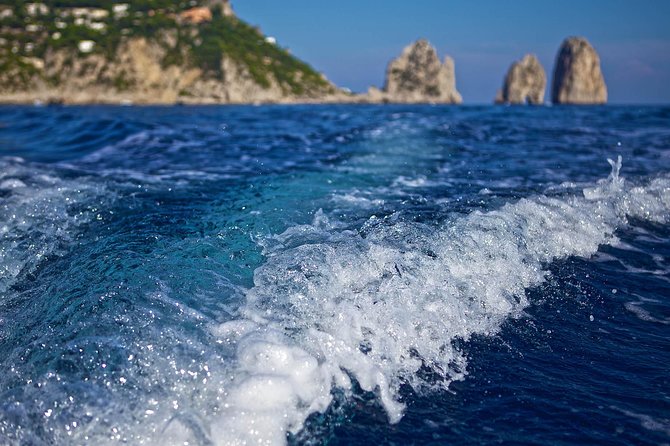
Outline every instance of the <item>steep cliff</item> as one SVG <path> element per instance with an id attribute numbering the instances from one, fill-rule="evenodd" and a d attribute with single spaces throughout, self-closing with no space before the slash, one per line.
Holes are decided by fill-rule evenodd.
<path id="1" fill-rule="evenodd" d="M 13 102 L 53 101 L 71 103 L 109 102 L 160 103 L 187 102 L 198 103 L 228 103 L 308 101 L 341 94 L 325 77 L 278 45 L 275 41 L 235 16 L 228 0 L 180 3 L 163 0 L 145 0 L 123 4 L 108 0 L 88 1 L 83 8 L 77 0 L 61 0 L 41 3 L 15 2 L 0 9 L 0 101 Z"/>

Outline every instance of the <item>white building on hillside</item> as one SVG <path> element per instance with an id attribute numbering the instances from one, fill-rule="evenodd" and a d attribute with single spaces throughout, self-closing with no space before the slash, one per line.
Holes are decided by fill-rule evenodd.
<path id="1" fill-rule="evenodd" d="M 125 17 L 128 15 L 129 4 L 127 3 L 123 3 L 119 4 L 115 4 L 112 9 L 114 17 L 116 18 L 120 18 Z"/>
<path id="2" fill-rule="evenodd" d="M 27 3 L 25 7 L 26 7 L 26 11 L 30 16 L 45 15 L 49 13 L 49 8 L 43 3 Z"/>
<path id="3" fill-rule="evenodd" d="M 109 11 L 99 8 L 91 8 L 78 7 L 74 8 L 65 8 L 58 14 L 62 17 L 69 17 L 82 18 L 86 20 L 101 20 L 107 18 L 109 15 Z"/>
<path id="4" fill-rule="evenodd" d="M 95 42 L 91 40 L 83 40 L 78 43 L 78 48 L 80 52 L 85 53 L 90 53 L 93 49 L 95 46 Z"/>
<path id="5" fill-rule="evenodd" d="M 2 5 L 0 7 L 0 19 L 8 18 L 13 16 L 13 11 L 11 7 Z"/>
<path id="6" fill-rule="evenodd" d="M 102 22 L 92 22 L 88 24 L 88 27 L 94 30 L 99 31 L 106 29 L 106 24 Z"/>

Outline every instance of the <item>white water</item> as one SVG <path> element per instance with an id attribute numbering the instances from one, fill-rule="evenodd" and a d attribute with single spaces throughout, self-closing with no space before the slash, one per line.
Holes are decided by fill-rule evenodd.
<path id="1" fill-rule="evenodd" d="M 215 336 L 236 348 L 237 355 L 219 414 L 212 425 L 211 438 L 215 444 L 228 445 L 249 444 L 284 445 L 287 432 L 298 432 L 310 414 L 324 411 L 330 404 L 334 387 L 350 393 L 354 378 L 363 390 L 375 392 L 393 424 L 401 419 L 405 408 L 398 391 L 404 382 L 419 391 L 426 387 L 447 387 L 451 381 L 464 378 L 467 362 L 465 354 L 454 346 L 453 340 L 495 334 L 506 319 L 520 315 L 529 302 L 524 291 L 545 281 L 547 263 L 570 256 L 592 256 L 601 245 L 616 243 L 615 231 L 632 217 L 661 222 L 667 221 L 670 207 L 670 178 L 659 178 L 642 187 L 628 187 L 619 174 L 620 158 L 607 179 L 575 196 L 555 198 L 540 196 L 523 199 L 487 213 L 477 211 L 437 228 L 411 223 L 395 223 L 372 218 L 361 232 L 340 231 L 320 213 L 312 225 L 294 227 L 274 239 L 274 248 L 266 250 L 267 263 L 255 271 L 254 286 L 247 294 L 247 302 L 242 310 L 243 318 L 214 328 Z M 431 381 L 422 380 L 420 369 L 431 371 Z"/>
<path id="2" fill-rule="evenodd" d="M 34 166 L 26 166 L 21 158 L 10 159 L 6 158 L 0 162 L 0 246 L 0 293 L 5 291 L 16 282 L 18 275 L 33 272 L 46 256 L 59 254 L 65 245 L 72 241 L 76 233 L 76 228 L 94 218 L 103 219 L 101 198 L 105 195 L 104 186 L 84 183 L 80 179 L 69 180 L 58 177 L 47 169 L 36 171 Z"/>
<path id="3" fill-rule="evenodd" d="M 175 386 L 174 394 L 200 391 L 206 407 L 216 404 L 220 410 L 204 416 L 202 427 L 187 417 L 173 418 L 172 405 L 150 419 L 140 418 L 137 425 L 123 426 L 146 443 L 179 444 L 209 437 L 214 444 L 285 444 L 287 432 L 298 432 L 310 414 L 327 410 L 335 387 L 346 393 L 352 391 L 352 377 L 363 389 L 376 393 L 391 422 L 399 421 L 405 409 L 398 389 L 405 383 L 420 391 L 426 388 L 443 388 L 466 375 L 466 354 L 454 347 L 453 340 L 495 334 L 506 319 L 520 315 L 528 303 L 524 290 L 542 283 L 546 275 L 545 263 L 573 255 L 589 257 L 602 245 L 616 242 L 615 231 L 632 216 L 653 221 L 666 222 L 670 205 L 670 177 L 658 178 L 641 187 L 628 186 L 618 175 L 620 164 L 614 163 L 612 176 L 574 196 L 525 198 L 490 212 L 460 216 L 439 227 L 372 217 L 360 231 L 347 231 L 320 212 L 311 225 L 294 227 L 266 242 L 267 262 L 255 272 L 255 286 L 248 292 L 242 318 L 211 329 L 220 341 L 237 351 L 232 364 L 211 358 L 206 386 L 201 381 Z M 0 292 L 9 288 L 23 274 L 36 270 L 43 257 L 58 253 L 75 241 L 81 224 L 98 218 L 106 200 L 114 199 L 104 187 L 89 180 L 61 178 L 45 169 L 41 174 L 17 160 L 0 164 L 0 192 L 3 198 L 0 222 Z M 430 382 L 421 378 L 420 368 L 432 372 Z M 155 375 L 172 373 L 168 367 Z"/>

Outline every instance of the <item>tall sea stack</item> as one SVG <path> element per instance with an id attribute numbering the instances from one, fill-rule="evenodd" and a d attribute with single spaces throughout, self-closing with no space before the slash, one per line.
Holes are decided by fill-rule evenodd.
<path id="1" fill-rule="evenodd" d="M 461 94 L 456 90 L 454 62 L 449 56 L 445 57 L 444 63 L 441 63 L 434 47 L 426 39 L 421 39 L 405 48 L 400 56 L 388 65 L 384 90 L 370 93 L 381 97 L 385 102 L 420 103 L 440 103 L 457 104 L 462 102 Z"/>
<path id="2" fill-rule="evenodd" d="M 555 63 L 552 87 L 552 103 L 557 104 L 602 104 L 607 102 L 607 90 L 601 69 L 599 57 L 595 50 L 585 38 L 579 37 L 570 37 L 563 42 L 559 50 Z"/>
<path id="3" fill-rule="evenodd" d="M 504 80 L 503 88 L 498 94 L 495 101 L 496 103 L 517 104 L 531 104 L 538 105 L 543 103 L 546 86 L 546 76 L 545 71 L 535 55 L 527 54 L 519 61 L 514 62 L 508 71 Z"/>

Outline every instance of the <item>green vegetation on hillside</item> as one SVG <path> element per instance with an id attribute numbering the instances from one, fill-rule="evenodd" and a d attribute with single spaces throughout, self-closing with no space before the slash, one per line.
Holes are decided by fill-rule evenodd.
<path id="1" fill-rule="evenodd" d="M 16 0 L 0 0 L 0 84 L 0 88 L 7 87 L 8 78 L 17 78 L 14 87 L 24 84 L 41 72 L 40 66 L 50 50 L 67 51 L 74 57 L 86 57 L 86 53 L 99 54 L 111 61 L 117 56 L 117 52 L 124 39 L 142 37 L 158 42 L 166 50 L 162 66 L 179 65 L 201 68 L 207 77 L 222 78 L 222 61 L 224 56 L 246 67 L 252 79 L 262 87 L 269 87 L 273 77 L 286 92 L 299 95 L 309 91 L 329 89 L 329 84 L 310 66 L 294 57 L 285 49 L 271 42 L 256 28 L 235 17 L 225 17 L 219 4 L 211 8 L 212 18 L 198 23 L 181 18 L 179 14 L 195 6 L 204 6 L 204 1 L 137 0 L 122 2 L 110 0 L 46 0 L 34 3 Z M 82 42 L 94 42 L 84 52 L 80 51 Z M 171 42 L 160 37 L 166 35 L 174 36 Z"/>
<path id="2" fill-rule="evenodd" d="M 266 41 L 264 36 L 255 28 L 239 20 L 216 15 L 211 22 L 201 26 L 198 37 L 201 41 L 189 40 L 189 46 L 196 65 L 205 69 L 216 76 L 221 73 L 221 60 L 224 54 L 234 60 L 242 63 L 247 66 L 251 77 L 260 85 L 266 87 L 270 85 L 269 75 L 271 74 L 280 84 L 288 87 L 292 93 L 303 94 L 303 85 L 311 85 L 325 87 L 326 83 L 321 76 L 307 65 L 289 54 L 286 50 Z"/>

